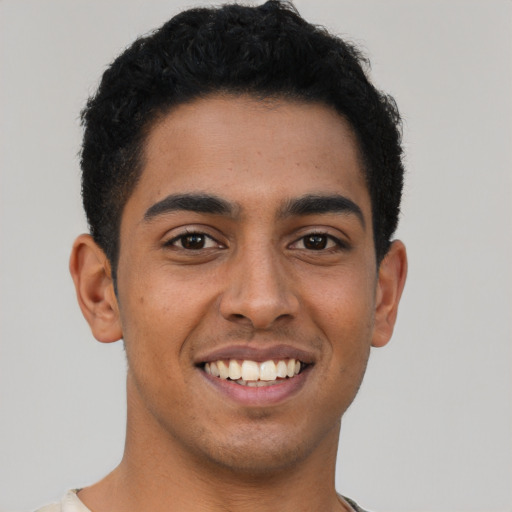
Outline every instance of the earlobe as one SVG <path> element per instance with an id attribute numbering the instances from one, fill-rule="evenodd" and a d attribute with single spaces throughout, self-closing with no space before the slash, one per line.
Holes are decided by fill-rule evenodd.
<path id="1" fill-rule="evenodd" d="M 397 316 L 399 303 L 406 280 L 407 270 L 407 258 L 405 246 L 402 242 L 397 240 L 393 242 L 389 250 L 380 265 L 376 293 L 375 320 L 372 342 L 372 346 L 377 347 L 384 346 L 390 339 L 393 331 Z"/>
<path id="2" fill-rule="evenodd" d="M 117 341 L 122 337 L 122 333 L 117 300 L 114 290 L 110 264 L 102 249 L 96 244 L 91 236 L 83 234 L 79 236 L 73 245 L 69 267 L 75 286 L 78 302 L 83 314 L 89 325 L 94 336 L 98 341 L 106 343 Z"/>

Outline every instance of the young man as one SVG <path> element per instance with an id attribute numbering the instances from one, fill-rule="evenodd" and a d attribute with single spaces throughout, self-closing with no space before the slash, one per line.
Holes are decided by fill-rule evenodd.
<path id="1" fill-rule="evenodd" d="M 397 223 L 403 176 L 398 117 L 393 101 L 374 89 L 361 67 L 362 58 L 355 48 L 302 20 L 290 5 L 272 0 L 257 8 L 236 5 L 182 12 L 149 37 L 138 40 L 111 65 L 83 113 L 85 129 L 82 154 L 83 200 L 92 235 L 81 235 L 74 244 L 70 264 L 80 306 L 97 340 L 106 343 L 124 339 L 128 363 L 127 387 L 128 413 L 125 452 L 121 464 L 99 483 L 67 494 L 60 504 L 42 508 L 44 512 L 227 511 L 312 511 L 361 510 L 355 503 L 338 495 L 333 485 L 341 418 L 359 389 L 371 347 L 385 345 L 391 336 L 406 275 L 406 253 L 401 241 L 390 242 Z"/>

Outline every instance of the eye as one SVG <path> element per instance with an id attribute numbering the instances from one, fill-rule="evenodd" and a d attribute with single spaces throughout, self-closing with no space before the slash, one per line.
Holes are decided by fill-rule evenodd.
<path id="1" fill-rule="evenodd" d="M 305 248 L 311 250 L 322 250 L 327 248 L 330 242 L 331 246 L 335 245 L 332 240 L 328 238 L 329 237 L 325 235 L 315 234 L 304 236 L 302 240 Z"/>
<path id="2" fill-rule="evenodd" d="M 211 248 L 218 248 L 223 246 L 212 238 L 204 233 L 196 232 L 192 232 L 180 235 L 168 241 L 165 245 L 167 246 L 176 247 L 180 249 L 191 250 L 199 250 Z"/>
<path id="3" fill-rule="evenodd" d="M 312 251 L 318 251 L 346 248 L 347 244 L 335 237 L 324 233 L 311 233 L 302 237 L 292 244 L 291 248 L 296 249 L 304 249 Z"/>

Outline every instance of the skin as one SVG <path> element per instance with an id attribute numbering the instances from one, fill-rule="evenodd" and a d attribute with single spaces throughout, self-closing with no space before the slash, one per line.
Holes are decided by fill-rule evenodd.
<path id="1" fill-rule="evenodd" d="M 179 106 L 156 124 L 147 138 L 143 173 L 122 214 L 116 297 L 107 258 L 87 234 L 76 240 L 70 264 L 80 306 L 96 338 L 104 343 L 124 339 L 128 362 L 128 421 L 125 453 L 121 464 L 101 482 L 80 492 L 80 499 L 95 512 L 148 510 L 185 511 L 269 510 L 278 507 L 281 511 L 350 510 L 349 505 L 337 498 L 334 487 L 335 463 L 341 418 L 357 392 L 365 370 L 371 346 L 384 346 L 391 336 L 406 275 L 405 246 L 396 240 L 378 269 L 376 263 L 371 220 L 371 204 L 363 176 L 356 140 L 346 122 L 329 107 L 278 100 L 261 102 L 249 97 L 217 96 Z M 262 360 L 278 352 L 300 351 L 309 364 L 297 384 L 277 399 L 261 395 L 234 397 L 207 377 L 200 364 L 220 349 L 243 360 L 249 352 Z M 165 199 L 176 194 L 214 195 L 228 205 L 229 212 L 200 212 L 166 207 Z M 290 212 L 289 203 L 305 197 L 335 196 L 346 198 L 357 210 L 327 208 L 326 212 Z"/>

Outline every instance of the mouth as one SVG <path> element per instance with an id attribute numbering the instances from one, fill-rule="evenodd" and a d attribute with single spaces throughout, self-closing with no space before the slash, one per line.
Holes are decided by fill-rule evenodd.
<path id="1" fill-rule="evenodd" d="M 287 358 L 285 359 L 271 359 L 260 362 L 247 359 L 242 360 L 236 359 L 221 359 L 204 363 L 200 365 L 205 373 L 212 376 L 226 381 L 230 381 L 241 386 L 254 387 L 266 387 L 284 383 L 295 378 L 303 372 L 309 365 L 295 358 Z"/>
<path id="2" fill-rule="evenodd" d="M 314 352 L 286 344 L 273 345 L 269 344 L 265 346 L 261 344 L 245 344 L 222 346 L 214 350 L 196 354 L 194 363 L 208 385 L 205 389 L 209 400 L 214 400 L 218 393 L 245 407 L 266 407 L 279 404 L 297 395 L 311 378 L 313 368 L 317 362 L 318 358 Z M 209 395 L 212 390 L 215 395 Z"/>

